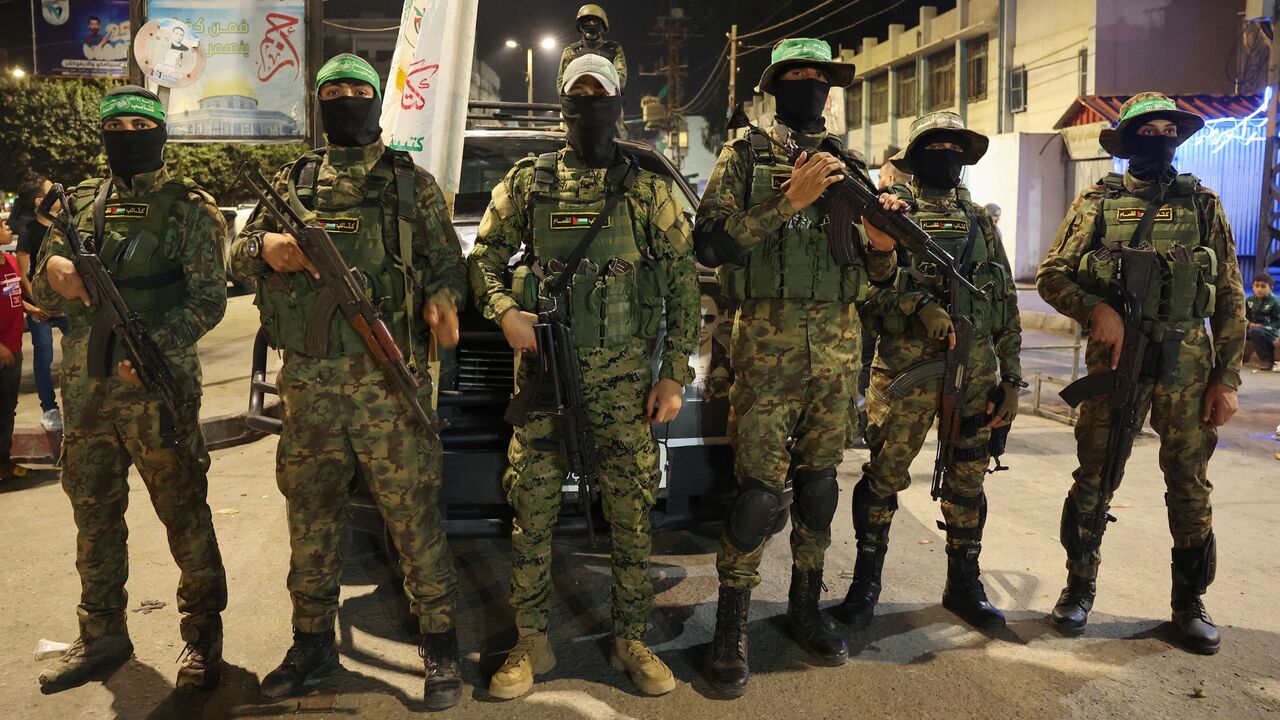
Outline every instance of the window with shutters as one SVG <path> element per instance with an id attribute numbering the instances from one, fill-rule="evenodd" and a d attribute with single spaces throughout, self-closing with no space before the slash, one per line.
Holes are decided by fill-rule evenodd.
<path id="1" fill-rule="evenodd" d="M 917 74 L 915 62 L 898 66 L 895 70 L 896 82 L 896 117 L 900 118 L 915 117 L 918 111 L 917 92 Z"/>
<path id="2" fill-rule="evenodd" d="M 955 103 L 955 49 L 949 48 L 943 51 L 929 56 L 927 60 L 928 72 L 927 103 L 927 111 L 934 111 L 949 108 Z"/>
<path id="3" fill-rule="evenodd" d="M 1009 112 L 1014 113 L 1026 111 L 1026 66 L 1017 66 L 1010 71 L 1008 87 L 1008 102 Z"/>
<path id="4" fill-rule="evenodd" d="M 846 93 L 847 106 L 846 111 L 847 125 L 850 130 L 862 128 L 863 122 L 863 82 L 860 80 L 855 80 L 853 84 L 849 87 Z"/>
<path id="5" fill-rule="evenodd" d="M 988 84 L 988 38 L 984 36 L 965 41 L 966 71 L 966 87 L 965 96 L 967 101 L 977 101 L 986 99 Z"/>
<path id="6" fill-rule="evenodd" d="M 870 86 L 869 97 L 870 106 L 869 111 L 869 121 L 873 124 L 884 122 L 888 120 L 888 73 L 883 73 L 869 81 Z"/>

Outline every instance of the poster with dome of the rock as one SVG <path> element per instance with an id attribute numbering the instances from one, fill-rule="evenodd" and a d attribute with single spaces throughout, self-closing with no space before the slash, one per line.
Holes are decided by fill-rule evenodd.
<path id="1" fill-rule="evenodd" d="M 174 18 L 188 24 L 203 44 L 207 62 L 198 79 L 192 85 L 171 90 L 166 125 L 171 138 L 181 141 L 284 141 L 304 139 L 308 125 L 305 13 L 304 0 L 148 0 L 147 18 Z"/>

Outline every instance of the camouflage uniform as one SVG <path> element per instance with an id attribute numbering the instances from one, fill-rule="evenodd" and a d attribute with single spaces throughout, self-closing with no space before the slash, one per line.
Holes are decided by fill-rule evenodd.
<path id="1" fill-rule="evenodd" d="M 645 417 L 645 399 L 654 381 L 647 341 L 656 334 L 664 303 L 666 327 L 658 376 L 686 386 L 693 378 L 688 359 L 697 346 L 700 300 L 687 223 L 665 179 L 642 170 L 634 186 L 615 212 L 620 225 L 630 221 L 629 234 L 615 225 L 611 242 L 601 232 L 587 256 L 603 269 L 615 253 L 637 252 L 635 266 L 656 270 L 657 286 L 647 295 L 642 291 L 619 300 L 635 312 L 602 310 L 603 317 L 574 314 L 570 319 L 579 353 L 582 386 L 600 463 L 599 486 L 611 534 L 613 579 L 612 619 L 615 638 L 642 639 L 654 594 L 648 575 L 651 547 L 649 514 L 658 493 L 657 450 Z M 572 150 L 560 150 L 546 170 L 554 173 L 554 196 L 548 188 L 536 189 L 536 160 L 520 161 L 494 189 L 492 200 L 480 225 L 470 267 L 471 286 L 483 315 L 496 322 L 510 309 L 538 310 L 537 292 L 527 265 L 516 270 L 515 285 L 507 268 L 509 260 L 522 246 L 541 256 L 540 263 L 562 255 L 537 248 L 554 234 L 535 232 L 536 205 L 562 202 L 582 208 L 596 207 L 603 201 L 605 169 L 582 169 Z M 508 500 L 514 510 L 512 598 L 518 628 L 545 631 L 551 597 L 551 536 L 558 514 L 566 470 L 560 453 L 554 449 L 557 430 L 551 418 L 534 416 L 523 428 L 516 428 L 508 451 L 509 467 L 503 480 Z M 533 370 L 534 358 L 524 355 L 517 379 L 523 385 Z M 594 292 L 609 293 L 613 278 L 601 277 Z M 638 314 L 638 330 L 621 317 Z M 592 339 L 597 331 L 609 335 L 609 342 Z M 569 292 L 576 297 L 582 281 L 574 281 Z"/>
<path id="2" fill-rule="evenodd" d="M 366 479 L 398 550 L 406 595 L 424 633 L 441 633 L 450 628 L 456 590 L 456 576 L 438 510 L 442 455 L 439 439 L 423 431 L 412 419 L 341 313 L 333 315 L 328 349 L 313 353 L 299 346 L 307 315 L 298 310 L 316 295 L 304 273 L 279 274 L 250 252 L 250 241 L 260 242 L 263 232 L 278 230 L 270 216 L 260 212 L 233 243 L 231 265 L 237 276 L 258 278 L 258 302 L 269 338 L 284 351 L 278 385 L 284 408 L 282 433 L 277 453 L 277 482 L 287 500 L 292 553 L 288 585 L 293 601 L 293 623 L 298 632 L 323 633 L 332 629 L 338 608 L 341 567 L 340 542 L 347 515 L 348 488 L 357 471 Z M 431 176 L 419 168 L 413 169 L 412 302 L 389 300 L 403 282 L 396 219 L 396 181 L 383 178 L 392 160 L 380 141 L 360 148 L 329 146 L 316 170 L 313 205 L 343 255 L 372 281 L 396 342 L 425 369 L 426 339 L 420 310 L 427 299 L 455 307 L 465 291 L 465 263 L 441 192 Z M 429 375 L 421 372 L 420 402 L 429 408 L 432 391 Z M 275 188 L 288 198 L 288 166 L 274 179 Z M 386 182 L 378 195 L 367 197 L 373 182 Z"/>
<path id="3" fill-rule="evenodd" d="M 174 178 L 165 167 L 134 176 L 129 184 L 116 180 L 105 210 L 105 235 L 99 253 L 118 280 L 127 303 L 144 319 L 189 402 L 189 410 L 172 419 L 178 446 L 172 450 L 161 441 L 162 417 L 169 414 L 157 396 L 116 377 L 89 377 L 87 350 L 93 311 L 77 301 L 68 302 L 50 287 L 46 271 L 50 256 L 73 257 L 65 237 L 51 229 L 33 279 L 33 290 L 41 308 L 67 313 L 72 329 L 64 338 L 61 372 L 65 419 L 62 485 L 72 504 L 78 534 L 76 563 L 83 585 L 78 611 L 81 637 L 89 639 L 126 634 L 126 616 L 128 467 L 135 465 L 165 526 L 172 554 L 181 571 L 177 596 L 183 639 L 190 643 L 221 632 L 220 614 L 227 602 L 225 575 L 206 497 L 209 459 L 199 427 L 199 401 L 203 380 L 195 343 L 221 320 L 226 306 L 226 272 L 221 252 L 227 228 L 213 200 L 191 180 Z M 95 179 L 79 185 L 69 198 L 82 238 L 93 237 L 92 200 L 103 180 Z M 123 261 L 117 260 L 126 241 L 137 242 Z M 125 360 L 122 347 L 116 342 L 113 361 Z"/>
<path id="4" fill-rule="evenodd" d="M 748 255 L 747 264 L 783 263 L 783 246 L 803 244 L 813 254 L 785 280 L 796 285 L 773 298 L 754 288 L 736 288 L 730 274 L 738 274 L 745 265 L 721 266 L 722 285 L 730 296 L 740 300 L 735 319 L 731 352 L 734 381 L 730 391 L 730 436 L 735 452 L 735 472 L 741 484 L 752 480 L 780 489 L 796 470 L 834 470 L 842 458 L 860 356 L 860 323 L 853 300 L 866 290 L 866 274 L 861 265 L 831 271 L 840 275 L 831 299 L 807 299 L 810 265 L 834 266 L 818 223 L 825 213 L 817 206 L 797 213 L 782 192 L 760 198 L 760 188 L 751 190 L 757 165 L 778 176 L 774 188 L 790 173 L 791 163 L 773 148 L 767 150 L 774 164 L 760 163 L 748 141 L 738 140 L 725 145 L 703 195 L 695 227 L 702 233 L 720 226 Z M 744 552 L 725 529 L 716 563 L 722 585 L 739 589 L 753 589 L 760 581 L 758 570 L 765 543 Z M 794 521 L 790 538 L 794 563 L 801 571 L 820 572 L 831 537 L 829 524 L 816 528 Z M 893 255 L 867 251 L 863 260 L 873 279 L 888 279 L 894 268 Z M 780 124 L 770 131 L 779 140 L 789 135 L 801 148 L 816 148 L 827 136 L 795 133 Z"/>
<path id="5" fill-rule="evenodd" d="M 948 304 L 946 287 L 923 289 L 910 280 L 908 268 L 899 272 L 903 282 L 873 288 L 866 306 L 884 328 L 873 364 L 868 403 L 868 438 L 873 456 L 863 467 L 866 490 L 855 492 L 855 524 L 866 513 L 865 531 L 858 536 L 872 543 L 886 543 L 896 504 L 896 494 L 910 486 L 910 465 L 920 451 L 937 414 L 941 380 L 921 384 L 900 400 L 891 399 L 887 390 L 898 375 L 916 363 L 945 355 L 946 342 L 928 339 L 914 311 L 926 299 Z M 1020 359 L 1021 330 L 1011 270 L 1002 244 L 985 209 L 972 203 L 964 186 L 940 193 L 915 183 L 895 186 L 894 192 L 914 206 L 916 214 L 967 215 L 968 222 L 977 223 L 976 241 L 985 244 L 985 266 L 974 271 L 979 287 L 993 281 L 987 292 L 991 298 L 973 318 L 979 326 L 971 336 L 962 415 L 966 418 L 985 414 L 989 391 L 1003 378 L 1021 379 Z M 979 544 L 986 505 L 982 487 L 989 461 L 988 445 L 992 431 L 984 427 L 957 442 L 958 461 L 948 480 L 941 503 L 949 547 Z"/>
<path id="6" fill-rule="evenodd" d="M 1195 183 L 1192 193 L 1169 200 L 1174 209 L 1171 219 L 1156 216 L 1155 233 L 1167 222 L 1192 226 L 1191 241 L 1214 252 L 1218 272 L 1201 276 L 1214 289 L 1212 306 L 1197 308 L 1197 317 L 1164 326 L 1186 329 L 1172 381 L 1159 383 L 1146 393 L 1138 407 L 1139 422 L 1151 410 L 1151 424 L 1160 437 L 1160 462 L 1167 488 L 1165 497 L 1175 549 L 1202 545 L 1212 532 L 1207 464 L 1216 445 L 1218 432 L 1201 424 L 1202 399 L 1208 386 L 1219 383 L 1238 389 L 1246 331 L 1243 288 L 1232 234 L 1217 194 Z M 1087 328 L 1093 307 L 1104 299 L 1099 288 L 1084 282 L 1079 276 L 1082 258 L 1101 245 L 1106 226 L 1117 226 L 1126 243 L 1136 224 L 1118 224 L 1116 217 L 1102 217 L 1104 201 L 1111 197 L 1135 197 L 1141 208 L 1151 198 L 1152 186 L 1128 174 L 1109 178 L 1114 188 L 1102 182 L 1090 187 L 1075 201 L 1059 232 L 1051 252 L 1038 270 L 1037 286 L 1041 296 L 1055 308 Z M 1085 513 L 1095 507 L 1109 429 L 1110 394 L 1084 401 L 1075 430 L 1079 463 L 1069 497 Z M 1101 555 L 1097 550 L 1072 555 L 1066 564 L 1071 574 L 1090 579 L 1096 576 Z M 1085 355 L 1090 375 L 1109 368 L 1110 350 L 1090 339 Z M 1089 519 L 1081 512 L 1073 523 L 1064 519 L 1064 542 L 1076 535 L 1083 540 L 1089 536 Z M 1202 319 L 1207 315 L 1212 333 L 1206 332 Z M 1168 245 L 1156 248 L 1167 253 Z"/>

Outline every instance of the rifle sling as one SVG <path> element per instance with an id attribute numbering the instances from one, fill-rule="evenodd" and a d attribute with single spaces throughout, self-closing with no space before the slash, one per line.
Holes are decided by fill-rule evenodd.
<path id="1" fill-rule="evenodd" d="M 1141 242 L 1150 232 L 1159 209 L 1163 206 L 1168 186 L 1162 185 L 1160 190 L 1145 208 L 1143 215 L 1127 246 L 1134 249 L 1139 247 Z"/>
<path id="2" fill-rule="evenodd" d="M 606 201 L 593 222 L 565 262 L 565 268 L 556 277 L 547 288 L 547 295 L 554 298 L 564 292 L 591 244 L 601 231 L 619 202 L 632 188 L 638 175 L 637 165 L 625 156 L 622 161 L 611 166 L 606 172 Z"/>
<path id="3" fill-rule="evenodd" d="M 105 206 L 109 198 L 113 181 L 113 177 L 109 177 L 100 184 L 94 196 L 92 215 L 94 230 L 92 252 L 97 253 L 101 250 L 100 246 L 105 230 Z"/>

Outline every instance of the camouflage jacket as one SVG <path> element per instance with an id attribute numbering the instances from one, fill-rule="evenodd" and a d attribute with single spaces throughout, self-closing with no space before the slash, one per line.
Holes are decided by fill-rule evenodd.
<path id="1" fill-rule="evenodd" d="M 619 89 L 625 89 L 627 78 L 627 66 L 625 54 L 622 45 L 614 41 L 606 40 L 601 40 L 596 47 L 587 46 L 584 41 L 580 41 L 566 47 L 562 53 L 557 74 L 556 90 L 558 94 L 563 92 L 564 74 L 566 68 L 571 61 L 582 54 L 598 54 L 612 61 L 619 76 Z"/>
<path id="2" fill-rule="evenodd" d="M 649 246 L 640 248 L 662 266 L 667 281 L 664 298 L 666 327 L 659 376 L 686 386 L 694 377 L 688 359 L 697 350 L 700 318 L 700 295 L 693 258 L 689 226 L 666 180 L 653 173 L 641 171 L 630 193 L 635 239 Z M 505 312 L 518 306 L 510 290 L 509 261 L 520 249 L 532 243 L 532 220 L 529 216 L 529 198 L 532 188 L 535 158 L 528 158 L 519 162 L 493 189 L 491 201 L 479 226 L 474 250 L 470 257 L 470 281 L 477 305 L 486 317 L 497 323 Z M 579 181 L 583 186 L 603 185 L 605 169 L 582 169 Z M 559 151 L 559 167 L 576 168 L 577 160 L 567 148 Z"/>
<path id="3" fill-rule="evenodd" d="M 464 301 L 466 289 L 466 268 L 459 240 L 452 224 L 444 197 L 434 178 L 423 169 L 417 168 L 415 191 L 417 214 L 412 245 L 415 276 L 425 296 L 438 303 L 456 307 Z M 317 174 L 315 196 L 326 205 L 356 204 L 365 196 L 366 175 L 383 157 L 384 147 L 380 141 L 360 148 L 328 147 Z M 266 213 L 257 213 L 237 237 L 231 247 L 230 267 L 236 276 L 244 278 L 262 278 L 274 272 L 265 261 L 248 255 L 248 239 L 280 230 Z M 280 169 L 272 181 L 276 190 L 286 197 L 290 164 Z M 387 192 L 395 193 L 394 183 L 388 186 Z M 391 249 L 398 255 L 398 248 Z"/>
<path id="4" fill-rule="evenodd" d="M 753 158 L 749 143 L 744 138 L 727 142 L 722 149 L 702 196 L 695 224 L 695 232 L 709 232 L 716 221 L 725 220 L 725 230 L 742 249 L 749 250 L 780 230 L 798 212 L 782 192 L 744 208 L 752 180 Z M 859 226 L 864 263 L 872 282 L 882 282 L 892 277 L 896 267 L 894 252 L 883 254 L 871 250 Z M 776 139 L 783 140 L 789 135 L 801 148 L 816 148 L 827 134 L 809 135 L 794 132 L 779 122 L 768 131 Z M 789 160 L 775 147 L 774 156 L 780 164 L 790 165 Z M 846 152 L 855 163 L 862 165 L 863 161 L 856 153 Z"/>
<path id="5" fill-rule="evenodd" d="M 225 221 L 212 198 L 201 191 L 191 191 L 172 205 L 162 246 L 182 267 L 185 278 L 185 302 L 167 311 L 162 322 L 147 330 L 169 360 L 183 370 L 187 378 L 198 378 L 198 360 L 194 351 L 195 343 L 222 320 L 226 307 L 226 271 L 222 249 L 227 233 Z M 67 313 L 72 330 L 64 340 L 63 349 L 67 356 L 78 358 L 77 367 L 85 367 L 83 355 L 86 351 L 93 310 L 76 301 L 68 302 L 50 287 L 46 270 L 52 256 L 73 257 L 71 249 L 60 231 L 51 228 L 42 248 L 32 283 L 33 295 L 44 310 Z M 173 178 L 163 165 L 159 170 L 134 176 L 129 184 L 117 178 L 112 198 L 117 200 L 134 198 L 144 200 Z M 92 203 L 86 203 L 74 209 L 77 226 L 85 239 L 93 235 Z"/>
<path id="6" fill-rule="evenodd" d="M 1017 304 L 1017 295 L 1009 262 L 1001 239 L 986 209 L 979 205 L 971 204 L 969 209 L 977 219 L 989 260 L 1004 267 L 1007 280 L 1005 288 L 995 288 L 988 291 L 992 303 L 1003 303 L 1006 323 L 992 332 L 992 340 L 1002 376 L 1021 377 L 1020 353 L 1021 345 L 1021 327 Z M 903 291 L 893 284 L 878 284 L 872 286 L 864 308 L 868 314 L 913 316 L 924 297 L 923 291 Z M 958 205 L 956 189 L 952 189 L 941 195 L 921 187 L 915 180 L 908 184 L 897 184 L 891 190 L 918 210 L 944 212 L 955 209 Z M 936 353 L 943 352 L 940 345 Z"/>
<path id="7" fill-rule="evenodd" d="M 1218 196 L 1208 188 L 1201 188 L 1195 196 L 1202 236 L 1201 243 L 1213 249 L 1219 261 L 1215 307 L 1209 319 L 1213 337 L 1214 361 L 1209 384 L 1221 383 L 1238 389 L 1247 327 L 1244 311 L 1244 292 L 1233 236 Z M 1088 291 L 1077 284 L 1076 277 L 1082 257 L 1097 246 L 1100 227 L 1098 223 L 1102 203 L 1107 191 L 1103 184 L 1099 183 L 1087 189 L 1076 199 L 1059 229 L 1052 249 L 1040 267 L 1037 276 L 1037 288 L 1042 298 L 1056 309 L 1087 328 L 1093 307 L 1105 299 Z M 1126 173 L 1124 179 L 1125 188 L 1140 198 L 1148 194 L 1149 184 Z"/>

